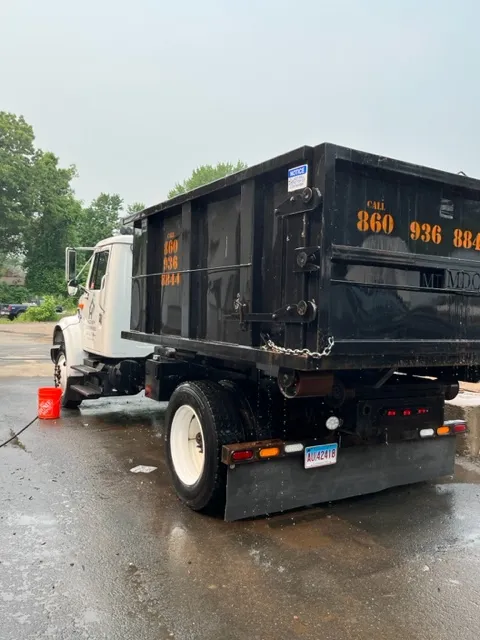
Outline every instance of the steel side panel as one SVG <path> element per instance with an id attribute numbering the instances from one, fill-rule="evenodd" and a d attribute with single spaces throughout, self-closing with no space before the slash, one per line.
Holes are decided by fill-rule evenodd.
<path id="1" fill-rule="evenodd" d="M 417 441 L 365 447 L 355 447 L 339 450 L 338 461 L 335 465 L 305 470 L 302 456 L 241 465 L 228 469 L 225 520 L 232 521 L 257 516 L 272 514 L 307 506 L 378 492 L 392 487 L 432 480 L 453 474 L 455 457 L 455 437 L 447 437 L 426 441 Z"/>
<path id="2" fill-rule="evenodd" d="M 328 144 L 303 147 L 156 205 L 128 219 L 135 222 L 132 322 L 122 337 L 153 342 L 215 358 L 257 364 L 270 375 L 276 376 L 275 366 L 305 370 L 354 370 L 370 368 L 418 368 L 471 366 L 480 353 L 480 250 L 480 181 Z M 305 358 L 292 362 L 259 351 L 268 336 L 280 347 L 321 351 L 330 337 L 336 339 L 331 358 L 311 362 Z M 288 169 L 308 164 L 308 185 L 320 191 L 323 201 L 291 202 L 292 193 L 288 191 Z M 304 246 L 318 248 L 312 270 L 300 271 L 295 250 Z M 315 304 L 318 313 L 310 322 L 293 313 L 305 299 Z M 175 255 L 164 249 L 169 236 L 176 237 Z"/>

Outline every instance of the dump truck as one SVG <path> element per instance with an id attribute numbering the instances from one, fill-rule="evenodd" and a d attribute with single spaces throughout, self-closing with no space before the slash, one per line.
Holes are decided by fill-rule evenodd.
<path id="1" fill-rule="evenodd" d="M 77 315 L 58 321 L 53 334 L 52 360 L 64 407 L 77 408 L 84 399 L 144 393 L 150 399 L 168 402 L 165 420 L 165 456 L 176 493 L 186 505 L 200 512 L 221 512 L 228 521 L 269 514 L 434 479 L 454 473 L 456 437 L 468 428 L 462 420 L 444 421 L 444 403 L 459 394 L 459 381 L 477 381 L 480 350 L 480 181 L 326 143 L 313 147 L 306 146 L 141 211 L 125 220 L 133 232 L 103 240 L 93 249 L 84 286 L 74 273 L 77 250 L 67 249 L 67 273 L 70 294 L 82 289 Z"/>

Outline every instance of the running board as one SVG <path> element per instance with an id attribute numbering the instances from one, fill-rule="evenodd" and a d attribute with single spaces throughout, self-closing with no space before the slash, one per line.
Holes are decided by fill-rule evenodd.
<path id="1" fill-rule="evenodd" d="M 287 457 L 245 464 L 232 465 L 228 466 L 225 516 L 225 520 L 230 521 L 273 514 L 314 505 L 377 492 L 398 486 L 434 480 L 443 476 L 452 475 L 454 471 L 456 437 L 440 437 L 431 440 L 396 443 L 363 447 L 351 447 L 338 450 L 338 462 L 334 465 L 305 470 L 303 456 Z"/>
<path id="2" fill-rule="evenodd" d="M 81 373 L 85 375 L 95 374 L 99 374 L 100 370 L 90 366 L 88 365 L 83 364 L 79 365 L 72 365 L 71 368 L 72 369 Z"/>
<path id="3" fill-rule="evenodd" d="M 85 399 L 96 399 L 102 396 L 103 392 L 101 388 L 96 386 L 90 385 L 75 384 L 71 385 L 70 389 L 75 392 L 81 396 Z"/>

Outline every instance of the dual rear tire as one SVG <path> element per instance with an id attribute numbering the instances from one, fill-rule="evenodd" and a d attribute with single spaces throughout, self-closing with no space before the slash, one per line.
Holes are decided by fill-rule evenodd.
<path id="1" fill-rule="evenodd" d="M 227 467 L 221 460 L 223 445 L 245 441 L 245 429 L 234 398 L 231 392 L 217 383 L 208 381 L 186 382 L 178 386 L 171 397 L 166 416 L 166 460 L 176 492 L 180 499 L 193 510 L 217 514 L 225 506 Z"/>

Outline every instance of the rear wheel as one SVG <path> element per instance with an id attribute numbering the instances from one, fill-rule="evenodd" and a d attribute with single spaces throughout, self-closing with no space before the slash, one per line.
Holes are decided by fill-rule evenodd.
<path id="1" fill-rule="evenodd" d="M 61 403 L 62 407 L 69 409 L 77 409 L 83 400 L 72 397 L 72 392 L 69 387 L 69 383 L 67 375 L 67 363 L 63 338 L 63 334 L 57 338 L 59 341 L 60 347 L 58 350 L 57 356 L 55 364 L 54 377 L 55 387 L 60 387 L 62 391 Z"/>
<path id="2" fill-rule="evenodd" d="M 213 513 L 218 512 L 225 506 L 225 497 L 227 468 L 221 461 L 222 445 L 244 441 L 244 432 L 238 411 L 229 393 L 218 384 L 207 381 L 182 383 L 175 391 L 170 400 L 166 421 L 166 459 L 176 492 L 180 499 L 192 509 Z"/>

